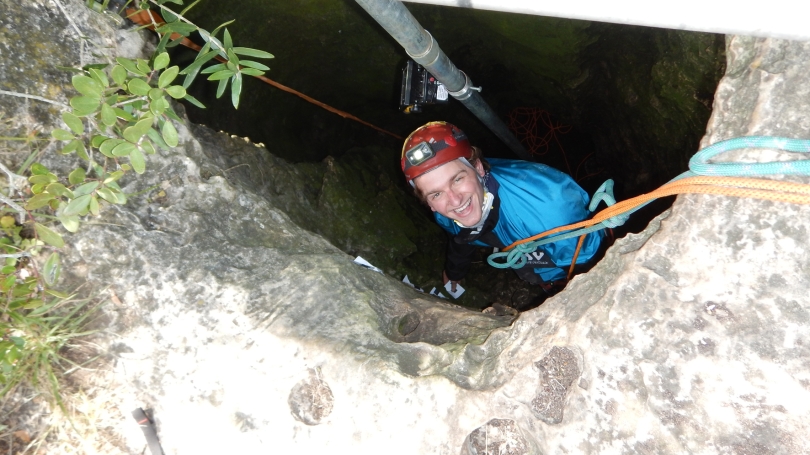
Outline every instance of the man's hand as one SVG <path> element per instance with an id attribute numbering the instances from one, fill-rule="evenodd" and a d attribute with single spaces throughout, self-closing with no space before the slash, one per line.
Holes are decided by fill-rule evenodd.
<path id="1" fill-rule="evenodd" d="M 445 284 L 446 285 L 448 281 L 451 281 L 451 290 L 452 292 L 456 292 L 457 290 L 456 288 L 459 281 L 452 281 L 447 277 L 446 271 L 443 271 L 443 284 Z"/>

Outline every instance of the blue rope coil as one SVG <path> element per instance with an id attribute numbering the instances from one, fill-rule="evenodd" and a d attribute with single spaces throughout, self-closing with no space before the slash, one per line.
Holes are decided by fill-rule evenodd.
<path id="1" fill-rule="evenodd" d="M 725 152 L 748 148 L 765 148 L 793 152 L 806 153 L 810 152 L 810 140 L 765 136 L 749 136 L 730 139 L 713 144 L 697 152 L 689 161 L 689 170 L 672 179 L 669 183 L 683 178 L 697 176 L 756 176 L 782 174 L 789 175 L 810 175 L 810 162 L 807 158 L 791 161 L 756 163 L 709 163 L 710 159 Z M 508 252 L 499 252 L 491 254 L 486 261 L 495 268 L 520 268 L 527 264 L 526 254 L 534 251 L 542 245 L 584 235 L 606 228 L 615 228 L 624 224 L 631 215 L 651 202 L 650 201 L 592 226 L 574 230 L 568 232 L 518 245 Z M 617 203 L 613 194 L 614 181 L 609 179 L 602 184 L 593 196 L 588 209 L 594 211 L 602 201 L 609 207 Z"/>

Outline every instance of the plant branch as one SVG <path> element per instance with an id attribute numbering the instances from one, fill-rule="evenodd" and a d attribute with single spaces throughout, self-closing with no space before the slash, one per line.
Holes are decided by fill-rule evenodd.
<path id="1" fill-rule="evenodd" d="M 42 97 L 35 95 L 24 94 L 22 93 L 3 90 L 0 90 L 0 94 L 5 95 L 12 96 L 29 99 L 32 99 L 52 104 L 57 106 L 63 109 L 70 109 L 69 106 L 59 102 Z"/>
<path id="2" fill-rule="evenodd" d="M 82 37 L 83 35 L 81 31 L 73 20 L 68 14 L 65 8 L 59 0 L 51 0 L 60 10 L 66 18 L 70 24 L 76 32 L 79 37 Z"/>
<path id="3" fill-rule="evenodd" d="M 160 5 L 154 0 L 149 0 L 149 2 L 155 5 L 161 10 L 166 10 L 170 11 L 173 15 L 177 16 L 179 20 L 197 28 L 197 32 L 201 34 L 205 38 L 206 35 L 211 38 L 215 38 L 207 30 L 203 29 L 182 15 L 178 13 L 164 5 Z M 211 41 L 211 45 L 214 50 L 219 50 L 222 55 L 225 56 L 224 51 L 226 50 L 217 43 L 216 39 Z M 157 34 L 157 24 L 155 24 L 153 19 L 153 26 L 155 27 L 155 31 Z M 210 40 L 206 39 L 204 40 L 208 42 Z"/>
<path id="4" fill-rule="evenodd" d="M 171 12 L 171 14 L 175 15 L 176 16 L 182 21 L 199 29 L 199 27 L 195 24 L 180 14 L 169 8 L 163 5 L 158 4 L 155 0 L 149 0 L 149 3 L 151 3 L 158 7 L 158 8 L 162 10 L 165 9 Z M 154 25 L 156 26 L 158 25 L 153 23 Z"/>
<path id="5" fill-rule="evenodd" d="M 0 194 L 0 201 L 6 204 L 13 209 L 19 213 L 20 219 L 20 224 L 24 223 L 25 217 L 27 213 L 25 209 L 14 202 L 9 198 L 4 195 Z"/>
<path id="6" fill-rule="evenodd" d="M 139 96 L 141 97 L 134 98 L 114 104 L 110 107 L 118 107 L 139 101 L 144 101 L 148 98 L 147 97 Z"/>
<path id="7" fill-rule="evenodd" d="M 80 67 L 84 67 L 85 45 L 85 41 L 81 39 L 85 36 L 84 35 L 68 13 L 60 0 L 51 0 L 58 8 L 62 12 L 65 17 L 77 34 L 77 37 L 80 41 Z"/>
<path id="8" fill-rule="evenodd" d="M 0 141 L 20 141 L 29 142 L 38 141 L 49 140 L 47 139 L 37 139 L 29 137 L 18 137 L 0 136 Z"/>
<path id="9" fill-rule="evenodd" d="M 6 254 L 0 254 L 0 258 L 15 258 L 28 257 L 32 257 L 32 254 L 28 252 L 20 252 L 22 253 Z"/>
<path id="10" fill-rule="evenodd" d="M 21 185 L 18 185 L 18 182 L 22 183 L 27 182 L 26 178 L 13 172 L 7 168 L 4 164 L 0 162 L 0 169 L 7 175 L 9 182 L 9 186 L 11 190 L 17 190 L 21 188 Z"/>
<path id="11" fill-rule="evenodd" d="M 142 195 L 143 194 L 147 193 L 161 186 L 161 184 L 157 184 L 150 186 L 140 191 L 133 193 L 126 194 L 127 197 L 130 198 Z"/>

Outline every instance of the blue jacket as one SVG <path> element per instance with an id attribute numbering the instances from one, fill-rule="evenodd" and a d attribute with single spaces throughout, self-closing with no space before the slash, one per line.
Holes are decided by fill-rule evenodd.
<path id="1" fill-rule="evenodd" d="M 493 206 L 480 232 L 476 232 L 458 225 L 452 220 L 434 211 L 434 216 L 439 225 L 451 235 L 447 253 L 446 271 L 449 278 L 455 281 L 460 280 L 467 273 L 476 246 L 489 246 L 501 248 L 553 228 L 587 219 L 591 214 L 587 207 L 591 198 L 569 175 L 543 164 L 516 160 L 488 159 L 491 169 L 484 178 L 487 190 L 495 195 Z M 576 248 L 578 237 L 542 246 L 528 257 L 532 260 L 523 268 L 517 271 L 521 278 L 534 283 L 554 281 L 565 278 Z M 598 251 L 604 235 L 602 230 L 587 235 L 577 259 L 577 264 L 587 263 Z"/>

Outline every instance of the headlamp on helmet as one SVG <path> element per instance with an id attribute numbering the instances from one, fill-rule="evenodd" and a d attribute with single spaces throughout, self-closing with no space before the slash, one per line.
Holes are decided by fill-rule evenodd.
<path id="1" fill-rule="evenodd" d="M 425 142 L 421 142 L 415 146 L 405 152 L 405 156 L 410 166 L 417 166 L 423 163 L 435 155 L 435 154 L 429 143 Z"/>
<path id="2" fill-rule="evenodd" d="M 445 122 L 431 122 L 414 131 L 404 142 L 401 160 L 401 166 L 407 180 L 412 183 L 415 178 L 442 165 L 459 158 L 471 158 L 472 150 L 468 139 L 464 132 L 453 125 Z"/>

